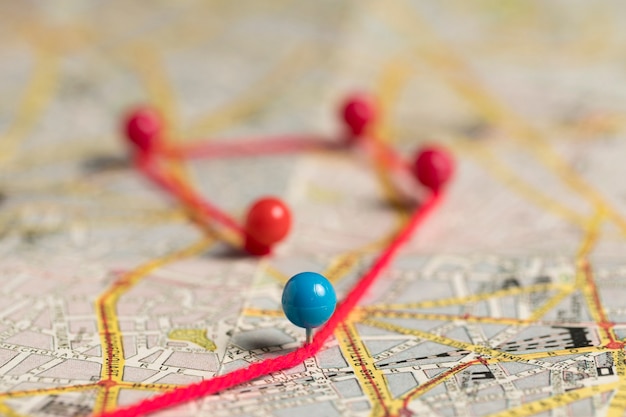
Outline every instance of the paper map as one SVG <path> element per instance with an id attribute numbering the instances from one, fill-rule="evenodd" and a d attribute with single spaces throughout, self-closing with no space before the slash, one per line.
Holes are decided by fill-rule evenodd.
<path id="1" fill-rule="evenodd" d="M 2 3 L 0 28 L 0 415 L 8 417 L 95 415 L 292 350 L 304 342 L 304 332 L 285 319 L 280 306 L 281 289 L 289 276 L 308 269 L 328 276 L 341 299 L 410 214 L 411 207 L 400 204 L 391 180 L 361 153 L 324 151 L 282 156 L 197 160 L 176 167 L 203 195 L 240 220 L 251 200 L 264 195 L 282 196 L 294 211 L 293 233 L 273 256 L 261 259 L 237 255 L 215 232 L 198 227 L 181 207 L 132 167 L 120 128 L 121 117 L 132 106 L 145 103 L 156 106 L 166 118 L 171 141 L 224 140 L 288 133 L 308 133 L 335 138 L 341 129 L 336 110 L 347 93 L 361 89 L 377 95 L 383 116 L 377 134 L 408 158 L 423 143 L 439 143 L 453 152 L 459 168 L 442 204 L 320 353 L 297 367 L 155 415 L 166 416 L 499 416 L 622 416 L 626 407 L 626 266 L 626 164 L 626 85 L 623 72 L 626 4 L 616 1 L 574 2 L 423 1 L 324 2 L 263 1 L 79 2 Z"/>

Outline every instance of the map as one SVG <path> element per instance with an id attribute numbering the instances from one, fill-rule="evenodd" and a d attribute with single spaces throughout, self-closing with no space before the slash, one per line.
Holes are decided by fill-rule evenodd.
<path id="1" fill-rule="evenodd" d="M 179 145 L 207 139 L 220 143 L 284 134 L 310 134 L 336 141 L 341 135 L 339 105 L 354 90 L 375 94 L 381 112 L 375 135 L 409 160 L 420 145 L 437 143 L 453 152 L 458 167 L 442 203 L 319 352 L 300 365 L 153 415 L 160 416 L 436 416 L 440 417 L 623 416 L 626 409 L 626 174 L 625 3 L 616 1 L 424 1 L 199 1 L 161 2 L 68 0 L 57 2 L 1 2 L 0 24 L 0 416 L 94 416 L 294 350 L 303 345 L 306 333 L 286 320 L 281 308 L 281 290 L 290 276 L 306 270 L 327 275 L 342 300 L 410 216 L 415 205 L 407 204 L 394 179 L 359 150 L 172 161 L 172 168 L 205 197 L 239 220 L 252 200 L 268 194 L 282 197 L 295 215 L 293 231 L 271 256 L 258 258 L 241 255 L 218 230 L 198 223 L 186 210 L 133 167 L 120 126 L 124 114 L 135 105 L 154 105 L 166 119 L 168 140 Z"/>

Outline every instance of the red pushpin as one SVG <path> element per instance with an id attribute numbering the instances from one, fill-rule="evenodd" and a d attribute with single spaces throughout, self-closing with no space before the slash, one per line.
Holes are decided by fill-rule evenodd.
<path id="1" fill-rule="evenodd" d="M 425 186 L 435 192 L 439 191 L 448 181 L 454 173 L 455 165 L 454 160 L 450 153 L 444 149 L 436 146 L 427 146 L 420 149 L 416 155 L 415 161 L 412 167 L 413 172 L 417 179 Z"/>
<path id="2" fill-rule="evenodd" d="M 159 145 L 159 136 L 163 128 L 163 122 L 159 114 L 155 109 L 147 108 L 138 108 L 129 113 L 125 121 L 125 130 L 128 140 L 133 143 L 140 152 L 146 153 L 150 153 L 157 149 Z"/>
<path id="3" fill-rule="evenodd" d="M 279 199 L 272 197 L 266 197 L 258 200 L 252 205 L 248 212 L 245 224 L 245 229 L 246 235 L 244 248 L 248 253 L 258 256 L 269 254 L 273 245 L 285 238 L 291 227 L 291 213 L 288 207 Z"/>
<path id="4" fill-rule="evenodd" d="M 366 130 L 375 120 L 377 116 L 377 107 L 374 98 L 364 93 L 355 93 L 348 97 L 343 106 L 342 111 L 342 117 L 351 135 L 350 139 L 356 138 L 364 134 Z"/>

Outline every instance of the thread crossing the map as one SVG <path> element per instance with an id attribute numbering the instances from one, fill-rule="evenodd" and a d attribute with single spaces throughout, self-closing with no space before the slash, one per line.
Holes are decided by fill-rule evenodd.
<path id="1" fill-rule="evenodd" d="M 213 142 L 209 141 L 171 147 L 164 149 L 164 154 L 173 158 L 190 159 L 223 158 L 249 156 L 254 156 L 296 153 L 305 151 L 328 150 L 339 149 L 346 146 L 318 138 L 307 136 L 293 136 L 280 136 L 269 138 L 254 138 L 236 139 L 226 143 L 222 142 Z"/>

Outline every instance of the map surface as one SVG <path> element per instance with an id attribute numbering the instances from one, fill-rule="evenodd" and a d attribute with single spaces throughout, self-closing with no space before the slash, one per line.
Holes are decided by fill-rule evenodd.
<path id="1" fill-rule="evenodd" d="M 156 415 L 169 416 L 551 416 L 622 416 L 626 407 L 626 265 L 626 164 L 626 105 L 624 3 L 616 1 L 581 2 L 417 1 L 325 2 L 188 1 L 150 4 L 124 1 L 92 2 L 0 3 L 0 331 L 0 416 L 86 416 L 128 405 L 177 386 L 197 382 L 294 349 L 303 343 L 305 333 L 287 321 L 280 310 L 281 287 L 292 274 L 306 270 L 325 273 L 343 297 L 410 214 L 390 178 L 360 153 L 322 151 L 296 155 L 199 160 L 176 167 L 205 196 L 239 219 L 253 199 L 270 194 L 284 197 L 296 216 L 293 233 L 271 258 L 255 259 L 237 255 L 215 231 L 198 227 L 178 205 L 131 167 L 119 126 L 122 115 L 135 104 L 151 103 L 166 117 L 170 141 L 222 140 L 287 133 L 308 133 L 336 138 L 341 131 L 336 112 L 345 95 L 357 89 L 377 94 L 383 116 L 376 134 L 408 158 L 420 144 L 439 143 L 453 151 L 459 167 L 441 208 L 429 220 L 319 354 L 294 368 Z"/>

